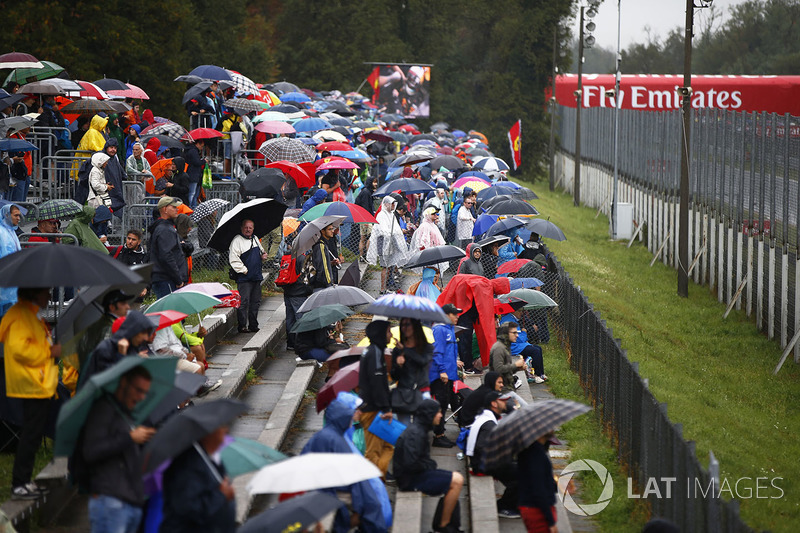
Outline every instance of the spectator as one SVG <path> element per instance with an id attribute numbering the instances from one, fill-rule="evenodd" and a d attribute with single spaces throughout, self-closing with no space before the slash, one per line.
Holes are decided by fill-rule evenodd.
<path id="1" fill-rule="evenodd" d="M 205 140 L 196 140 L 194 143 L 189 145 L 184 151 L 184 156 L 187 167 L 186 172 L 189 179 L 189 191 L 188 195 L 190 200 L 189 205 L 192 209 L 196 207 L 201 187 L 202 177 L 206 160 L 202 157 L 205 150 Z"/>
<path id="2" fill-rule="evenodd" d="M 361 190 L 355 200 L 355 204 L 358 205 L 374 216 L 374 200 L 372 195 L 375 191 L 375 187 L 377 180 L 374 176 L 367 179 L 365 186 Z M 360 261 L 366 262 L 366 258 L 365 254 L 369 244 L 369 239 L 371 232 L 371 224 L 360 224 L 359 257 Z"/>
<path id="3" fill-rule="evenodd" d="M 99 251 L 107 254 L 108 250 L 100 239 L 90 227 L 93 222 L 96 211 L 94 207 L 87 205 L 83 207 L 82 212 L 77 214 L 64 230 L 64 233 L 73 235 L 78 239 L 79 245 L 85 247 Z M 99 154 L 105 156 L 105 154 Z"/>
<path id="4" fill-rule="evenodd" d="M 0 209 L 0 257 L 4 257 L 20 250 L 21 246 L 16 233 L 19 224 L 22 218 L 22 213 L 18 206 L 11 204 L 5 204 Z M 0 290 L 0 316 L 4 315 L 8 309 L 17 302 L 17 288 L 13 287 L 2 287 Z"/>
<path id="5" fill-rule="evenodd" d="M 124 140 L 125 156 L 126 160 L 127 161 L 133 153 L 133 148 L 135 144 L 140 143 L 140 139 L 141 127 L 137 124 L 133 124 L 128 128 L 127 133 Z M 126 171 L 129 175 L 131 172 L 126 167 Z M 142 152 L 144 151 L 144 147 L 142 147 Z"/>
<path id="6" fill-rule="evenodd" d="M 342 340 L 337 334 L 336 325 L 333 325 L 322 328 L 304 332 L 296 337 L 295 342 L 295 351 L 303 360 L 313 359 L 321 363 L 326 362 L 330 355 L 340 350 L 349 348 L 349 345 Z M 329 377 L 333 374 L 329 371 Z"/>
<path id="7" fill-rule="evenodd" d="M 400 339 L 393 351 L 391 374 L 392 378 L 397 381 L 397 386 L 392 392 L 392 407 L 394 412 L 398 413 L 398 419 L 405 424 L 410 424 L 412 416 L 417 410 L 423 399 L 423 392 L 430 392 L 429 370 L 432 358 L 432 349 L 428 342 L 419 320 L 408 318 L 402 318 L 400 322 Z M 453 443 L 448 440 L 443 435 L 434 440 L 434 445 L 440 447 L 452 447 Z"/>
<path id="8" fill-rule="evenodd" d="M 521 259 L 528 259 L 537 263 L 542 266 L 546 266 L 546 258 L 549 252 L 545 244 L 541 240 L 540 236 L 536 233 L 532 232 L 528 240 L 525 244 L 524 249 L 518 256 Z"/>
<path id="9" fill-rule="evenodd" d="M 457 532 L 460 519 L 458 513 L 458 500 L 464 481 L 461 473 L 438 469 L 437 464 L 430 456 L 430 447 L 429 432 L 440 423 L 443 416 L 439 404 L 433 400 L 424 400 L 417 411 L 414 422 L 401 434 L 396 443 L 394 457 L 394 472 L 399 490 L 404 491 L 417 490 L 431 496 L 445 495 L 441 504 L 441 513 L 437 507 L 437 513 L 434 517 L 433 528 L 435 532 Z"/>
<path id="10" fill-rule="evenodd" d="M 191 206 L 190 197 L 191 183 L 188 174 L 185 172 L 186 168 L 186 164 L 184 158 L 180 157 L 175 157 L 172 162 L 173 164 L 173 172 L 174 174 L 171 180 L 172 184 L 173 184 L 169 191 L 169 194 L 174 197 L 180 198 L 184 204 Z"/>
<path id="11" fill-rule="evenodd" d="M 512 321 L 501 323 L 497 330 L 497 340 L 492 347 L 490 353 L 490 366 L 491 370 L 500 373 L 503 378 L 504 384 L 503 391 L 512 391 L 517 387 L 515 373 L 524 368 L 524 360 L 520 356 L 513 361 L 510 350 L 510 345 L 516 341 L 519 334 L 517 322 Z"/>
<path id="12" fill-rule="evenodd" d="M 365 333 L 370 342 L 369 347 L 362 353 L 359 370 L 359 394 L 364 403 L 358 408 L 361 412 L 361 424 L 365 429 L 365 457 L 379 468 L 385 477 L 392 455 L 392 445 L 384 441 L 367 430 L 376 417 L 391 421 L 393 417 L 389 387 L 388 374 L 384 352 L 392 337 L 389 321 L 373 320 L 366 328 Z"/>
<path id="13" fill-rule="evenodd" d="M 464 312 L 452 304 L 445 304 L 442 308 L 450 320 L 450 324 L 438 324 L 433 327 L 434 344 L 433 353 L 433 359 L 429 369 L 430 390 L 432 395 L 439 403 L 442 413 L 446 413 L 448 405 L 454 413 L 459 408 L 457 396 L 454 391 L 453 382 L 459 379 L 458 370 L 464 367 L 464 363 L 458 359 L 458 347 L 454 327 L 458 320 L 459 314 Z M 434 427 L 434 446 L 437 438 L 443 439 L 448 443 L 452 443 L 444 436 L 445 428 L 444 420 L 440 424 Z"/>
<path id="14" fill-rule="evenodd" d="M 381 208 L 376 218 L 378 223 L 373 227 L 367 254 L 368 263 L 382 267 L 380 294 L 386 294 L 387 288 L 388 267 L 405 264 L 408 251 L 404 235 L 394 215 L 398 200 L 387 194 L 382 201 Z"/>
<path id="15" fill-rule="evenodd" d="M 325 202 L 327 196 L 327 192 L 323 189 L 317 189 L 309 199 L 305 201 L 299 214 L 298 217 L 302 216 L 305 212 L 319 204 Z"/>
<path id="16" fill-rule="evenodd" d="M 527 530 L 531 532 L 546 531 L 557 532 L 556 522 L 557 518 L 555 506 L 555 500 L 558 489 L 553 475 L 552 464 L 550 460 L 548 451 L 550 442 L 555 434 L 551 432 L 542 436 L 527 448 L 518 454 L 518 502 L 519 510 Z"/>
<path id="17" fill-rule="evenodd" d="M 158 154 L 159 150 L 161 147 L 161 143 L 158 138 L 153 137 L 148 140 L 144 151 L 143 156 L 148 162 L 151 168 L 159 159 Z"/>
<path id="18" fill-rule="evenodd" d="M 39 488 L 32 480 L 35 457 L 41 444 L 50 409 L 50 401 L 56 391 L 59 369 L 56 360 L 61 354 L 61 344 L 53 344 L 47 325 L 36 315 L 39 310 L 46 307 L 50 298 L 50 288 L 18 288 L 19 301 L 10 308 L 0 323 L 0 340 L 3 344 L 6 382 L 6 396 L 10 398 L 20 398 L 22 402 L 23 422 L 13 466 L 11 485 L 12 489 L 12 499 L 37 499 L 47 491 Z"/>
<path id="19" fill-rule="evenodd" d="M 430 207 L 423 211 L 423 221 L 412 236 L 410 248 L 412 251 L 425 250 L 425 249 L 445 245 L 446 243 L 438 227 L 439 213 L 435 208 Z M 443 270 L 447 268 L 448 264 L 446 262 L 438 266 Z"/>
<path id="20" fill-rule="evenodd" d="M 178 360 L 176 369 L 180 372 L 184 372 L 205 375 L 205 365 L 197 361 L 194 353 L 182 344 L 171 327 L 166 327 L 157 331 L 149 346 L 156 355 L 164 357 L 176 357 Z M 198 392 L 198 396 L 203 396 L 220 387 L 222 383 L 222 379 L 214 381 L 208 377 Z"/>
<path id="21" fill-rule="evenodd" d="M 448 202 L 446 196 L 447 187 L 445 182 L 439 180 L 436 184 L 436 189 L 431 198 L 427 200 L 423 206 L 423 211 L 429 207 L 433 207 L 439 214 L 437 225 L 442 235 L 445 235 L 446 230 L 447 210 Z"/>
<path id="22" fill-rule="evenodd" d="M 106 141 L 105 131 L 108 123 L 108 118 L 103 118 L 98 115 L 94 115 L 91 120 L 90 125 L 77 146 L 77 151 L 94 152 L 100 152 L 105 147 Z"/>
<path id="23" fill-rule="evenodd" d="M 87 204 L 95 209 L 100 205 L 104 205 L 111 209 L 112 203 L 110 192 L 115 187 L 113 183 L 107 182 L 105 174 L 105 170 L 111 158 L 107 153 L 99 152 L 91 156 L 91 168 L 89 176 L 89 190 L 87 200 Z"/>
<path id="24" fill-rule="evenodd" d="M 335 236 L 337 229 L 332 223 L 321 230 L 321 237 L 314 245 L 311 250 L 311 259 L 315 274 L 310 283 L 312 288 L 315 292 L 333 285 L 338 284 L 338 270 L 342 262 L 338 254 L 338 248 Z"/>
<path id="25" fill-rule="evenodd" d="M 540 346 L 529 343 L 526 329 L 522 327 L 521 317 L 523 312 L 523 309 L 519 309 L 500 318 L 500 323 L 509 322 L 517 322 L 520 329 L 516 341 L 512 343 L 510 348 L 512 356 L 521 356 L 525 362 L 526 375 L 528 372 L 528 367 L 531 367 L 532 372 L 528 378 L 528 382 L 540 384 L 548 379 L 544 372 L 542 350 Z M 534 323 L 534 329 L 539 327 Z"/>
<path id="26" fill-rule="evenodd" d="M 500 418 L 507 410 L 507 402 L 512 397 L 510 393 L 501 393 L 494 391 L 489 391 L 485 397 L 484 402 L 485 409 L 474 421 L 470 429 L 466 446 L 466 454 L 470 459 L 470 464 L 474 473 L 479 474 L 489 474 L 503 483 L 506 488 L 501 498 L 497 500 L 498 516 L 502 518 L 520 518 L 520 514 L 517 508 L 517 484 L 517 465 L 513 461 L 488 471 L 483 468 L 483 454 L 489 436 Z"/>
<path id="27" fill-rule="evenodd" d="M 151 376 L 145 368 L 137 365 L 122 376 L 113 396 L 104 395 L 92 406 L 81 434 L 79 448 L 75 453 L 80 455 L 88 491 L 93 495 L 89 500 L 89 518 L 93 532 L 117 531 L 127 533 L 134 533 L 138 531 L 145 499 L 144 486 L 141 474 L 140 446 L 146 443 L 157 432 L 154 428 L 134 425 L 132 412 L 139 403 L 146 398 L 151 382 Z"/>
<path id="28" fill-rule="evenodd" d="M 105 180 L 108 185 L 108 193 L 110 197 L 111 203 L 109 207 L 115 216 L 122 219 L 122 211 L 125 205 L 123 181 L 127 180 L 125 170 L 118 156 L 119 144 L 116 138 L 111 137 L 107 142 L 103 150 L 110 158 L 104 169 Z"/>
<path id="29" fill-rule="evenodd" d="M 143 264 L 149 262 L 149 258 L 147 253 L 142 246 L 143 234 L 141 230 L 137 229 L 130 229 L 126 235 L 125 244 L 117 247 L 113 253 L 113 257 L 118 260 L 129 266 Z"/>
<path id="30" fill-rule="evenodd" d="M 152 177 L 151 167 L 147 159 L 143 157 L 144 151 L 143 145 L 139 141 L 132 143 L 131 154 L 126 161 L 126 173 L 133 179 L 143 178 L 147 176 Z"/>
<path id="31" fill-rule="evenodd" d="M 203 365 L 206 371 L 208 368 L 207 356 L 204 344 L 204 338 L 207 334 L 207 330 L 201 324 L 196 334 L 191 334 L 186 330 L 184 321 L 171 325 L 173 332 L 179 340 L 191 353 L 199 364 Z"/>
<path id="32" fill-rule="evenodd" d="M 489 392 L 493 391 L 500 392 L 503 388 L 503 381 L 502 377 L 498 372 L 490 371 L 484 375 L 482 384 L 471 393 L 464 401 L 458 416 L 459 426 L 466 427 L 472 425 L 477 415 L 484 409 L 485 399 Z"/>
<path id="33" fill-rule="evenodd" d="M 45 219 L 37 221 L 37 226 L 31 229 L 31 233 L 38 233 L 53 234 L 60 233 L 60 221 L 57 219 Z M 56 243 L 60 242 L 60 238 L 53 236 L 46 237 L 30 237 L 27 242 L 45 242 Z"/>
<path id="34" fill-rule="evenodd" d="M 77 120 L 77 129 L 72 133 L 70 137 L 71 143 L 73 147 L 78 147 L 86 133 L 90 127 L 90 119 L 84 115 L 80 115 Z"/>
<path id="35" fill-rule="evenodd" d="M 109 231 L 110 222 L 113 216 L 109 208 L 108 209 L 104 204 L 97 207 L 91 223 L 90 227 L 95 234 L 105 246 L 107 242 L 107 235 Z"/>
<path id="36" fill-rule="evenodd" d="M 33 159 L 30 151 L 25 152 L 17 152 L 10 154 L 13 162 L 10 170 L 11 176 L 11 189 L 9 199 L 13 201 L 23 202 L 27 200 L 28 190 L 30 185 L 33 166 Z M 7 135 L 8 138 L 25 140 L 25 139 L 31 128 L 27 127 L 23 129 Z"/>
<path id="37" fill-rule="evenodd" d="M 139 114 L 140 107 L 140 103 L 130 98 L 126 98 L 125 103 L 129 105 L 131 108 L 124 113 L 124 118 L 127 124 L 138 124 L 141 122 L 141 118 Z"/>
<path id="38" fill-rule="evenodd" d="M 305 263 L 310 255 L 306 253 L 298 257 L 295 262 L 295 273 L 298 277 L 294 283 L 283 285 L 283 294 L 286 311 L 286 321 L 287 349 L 292 351 L 295 347 L 296 341 L 296 334 L 291 332 L 297 319 L 298 310 L 312 292 L 311 286 L 307 283 L 302 275 Z"/>
<path id="39" fill-rule="evenodd" d="M 476 243 L 469 243 L 466 248 L 466 257 L 462 259 L 457 270 L 457 274 L 466 274 L 483 276 L 483 267 L 481 263 L 482 248 Z"/>
<path id="40" fill-rule="evenodd" d="M 519 234 L 519 228 L 507 231 L 505 235 L 509 237 L 509 242 L 498 249 L 498 254 L 497 267 L 499 267 L 506 262 L 516 259 L 521 252 L 525 249 L 522 244 Z"/>
<path id="41" fill-rule="evenodd" d="M 188 279 L 188 283 L 192 283 L 192 269 L 193 265 L 192 256 L 194 252 L 194 245 L 190 240 L 189 235 L 193 227 L 193 223 L 190 216 L 184 213 L 180 213 L 175 220 L 175 224 L 180 240 L 181 247 L 185 257 L 187 265 Z"/>
<path id="42" fill-rule="evenodd" d="M 119 114 L 114 113 L 109 116 L 108 129 L 109 135 L 108 140 L 110 140 L 115 139 L 117 148 L 125 146 L 125 134 L 121 125 Z M 119 149 L 117 154 L 115 154 L 121 164 L 125 164 L 125 154 Z M 122 118 L 122 123 L 124 123 L 126 119 Z M 108 146 L 108 142 L 107 140 L 106 149 Z"/>
<path id="43" fill-rule="evenodd" d="M 159 200 L 157 207 L 160 217 L 149 227 L 150 235 L 149 250 L 151 263 L 153 263 L 152 279 L 152 289 L 158 299 L 187 284 L 188 279 L 188 268 L 175 225 L 175 220 L 178 215 L 178 207 L 182 202 L 178 199 L 166 196 Z"/>
<path id="44" fill-rule="evenodd" d="M 438 298 L 441 293 L 440 284 L 440 277 L 438 269 L 434 267 L 424 267 L 422 273 L 422 278 L 420 282 L 409 287 L 407 293 L 410 294 L 426 298 L 436 303 Z"/>
<path id="45" fill-rule="evenodd" d="M 261 284 L 263 280 L 262 262 L 268 257 L 258 237 L 254 235 L 254 223 L 250 220 L 243 220 L 239 234 L 232 240 L 229 250 L 229 262 L 231 267 L 236 274 L 236 280 L 241 299 L 241 303 L 237 311 L 238 331 L 242 333 L 255 332 L 259 331 L 258 312 L 261 300 Z"/>

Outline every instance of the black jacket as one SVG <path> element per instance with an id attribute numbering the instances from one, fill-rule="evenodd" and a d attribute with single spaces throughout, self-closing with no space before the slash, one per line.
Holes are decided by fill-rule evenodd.
<path id="1" fill-rule="evenodd" d="M 202 180 L 202 175 L 204 167 L 204 163 L 196 146 L 190 145 L 188 148 L 184 149 L 184 161 L 188 164 L 188 168 L 186 171 L 190 183 L 200 183 Z"/>
<path id="2" fill-rule="evenodd" d="M 372 195 L 375 191 L 374 184 L 375 186 L 375 178 L 369 178 L 364 188 L 360 192 L 355 200 L 355 204 L 367 210 L 370 214 L 374 215 L 374 199 Z"/>
<path id="3" fill-rule="evenodd" d="M 388 383 L 388 374 L 384 354 L 384 350 L 386 346 L 386 330 L 390 324 L 385 321 L 374 321 L 366 326 L 366 334 L 372 344 L 361 355 L 359 371 L 359 394 L 364 403 L 360 407 L 361 412 L 387 411 L 391 410 L 391 401 Z"/>
<path id="4" fill-rule="evenodd" d="M 189 203 L 188 199 L 189 193 L 190 179 L 187 173 L 183 170 L 185 166 L 185 160 L 181 157 L 175 157 L 172 162 L 177 166 L 177 170 L 170 181 L 174 184 L 173 185 L 169 192 L 171 196 L 180 198 L 185 204 Z"/>
<path id="5" fill-rule="evenodd" d="M 433 420 L 436 414 L 441 408 L 437 401 L 428 399 L 423 401 L 417 410 L 414 422 L 405 429 L 396 442 L 393 460 L 393 470 L 399 490 L 410 490 L 412 483 L 416 476 L 424 472 L 437 469 L 437 463 L 430 457 L 430 448 L 431 440 L 430 433 L 433 429 Z"/>
<path id="6" fill-rule="evenodd" d="M 164 474 L 163 483 L 163 519 L 159 531 L 165 533 L 192 533 L 200 531 L 211 533 L 227 533 L 235 531 L 235 501 L 228 501 L 219 489 L 219 483 L 209 469 L 215 467 L 221 479 L 227 474 L 222 465 L 208 465 L 193 446 L 174 459 Z"/>
<path id="7" fill-rule="evenodd" d="M 329 328 L 325 327 L 316 330 L 308 331 L 296 334 L 295 347 L 294 349 L 297 354 L 302 357 L 312 349 L 315 348 L 327 349 L 328 346 L 337 342 L 328 335 Z"/>
<path id="8" fill-rule="evenodd" d="M 104 396 L 93 405 L 82 431 L 80 452 L 88 473 L 88 489 L 90 493 L 111 496 L 135 506 L 143 505 L 145 498 L 141 472 L 140 448 L 134 443 L 129 434 L 132 422 L 131 414 L 111 396 Z"/>
<path id="9" fill-rule="evenodd" d="M 134 250 L 129 249 L 126 245 L 122 245 L 117 249 L 119 250 L 114 252 L 114 258 L 129 266 L 137 265 L 147 263 L 149 260 L 149 254 L 145 251 L 141 245 Z"/>
<path id="10" fill-rule="evenodd" d="M 119 158 L 115 155 L 108 162 L 104 170 L 105 179 L 108 184 L 112 184 L 114 188 L 108 191 L 109 196 L 111 199 L 111 207 L 112 211 L 117 212 L 125 206 L 123 181 L 127 180 L 127 176 L 125 170 L 120 162 Z M 116 139 L 112 138 L 106 142 L 104 149 L 105 154 L 109 146 L 117 146 L 117 150 L 125 149 L 118 146 Z"/>
<path id="11" fill-rule="evenodd" d="M 338 272 L 332 264 L 332 260 L 335 256 L 336 250 L 331 248 L 330 242 L 322 238 L 311 248 L 311 258 L 313 266 L 315 270 L 315 275 L 311 283 L 312 289 L 326 288 L 338 282 Z"/>
<path id="12" fill-rule="evenodd" d="M 471 425 L 474 421 L 477 415 L 481 413 L 484 408 L 485 399 L 488 392 L 492 391 L 497 380 L 501 376 L 498 372 L 490 371 L 484 375 L 483 383 L 470 394 L 466 398 L 463 403 L 458 415 L 458 422 L 462 427 Z"/>
<path id="13" fill-rule="evenodd" d="M 173 221 L 159 218 L 149 227 L 150 237 L 149 247 L 150 259 L 153 264 L 151 280 L 155 282 L 160 281 L 172 281 L 176 286 L 188 281 L 188 268 L 184 254 L 181 247 L 179 237 Z"/>
<path id="14" fill-rule="evenodd" d="M 558 489 L 553 476 L 552 464 L 549 458 L 547 447 L 535 441 L 533 444 L 518 454 L 518 476 L 519 506 L 536 507 L 541 510 L 549 526 L 555 525 L 552 515 L 551 508 L 555 503 L 555 495 Z"/>

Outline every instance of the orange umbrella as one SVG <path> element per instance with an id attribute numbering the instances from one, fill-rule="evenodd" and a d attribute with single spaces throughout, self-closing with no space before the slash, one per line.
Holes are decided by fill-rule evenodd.
<path id="1" fill-rule="evenodd" d="M 282 228 L 284 237 L 287 237 L 296 231 L 299 226 L 301 222 L 297 219 L 292 217 L 285 217 L 282 222 Z"/>
<path id="2" fill-rule="evenodd" d="M 171 168 L 173 161 L 170 157 L 170 159 L 164 159 L 158 160 L 155 164 L 151 166 L 151 171 L 153 175 L 156 180 L 160 179 L 165 176 L 166 172 Z"/>

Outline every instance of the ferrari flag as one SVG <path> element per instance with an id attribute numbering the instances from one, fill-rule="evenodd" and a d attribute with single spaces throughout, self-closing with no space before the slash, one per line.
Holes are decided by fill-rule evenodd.
<path id="1" fill-rule="evenodd" d="M 517 170 L 521 164 L 521 118 L 512 126 L 508 133 L 508 136 L 514 169 Z"/>
<path id="2" fill-rule="evenodd" d="M 373 90 L 372 103 L 376 103 L 380 93 L 380 81 L 379 83 L 380 75 L 380 67 L 376 66 L 368 77 L 367 81 Z"/>

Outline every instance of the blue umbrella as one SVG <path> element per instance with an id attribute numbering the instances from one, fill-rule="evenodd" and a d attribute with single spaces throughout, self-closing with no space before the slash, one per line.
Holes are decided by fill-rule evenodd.
<path id="1" fill-rule="evenodd" d="M 232 77 L 226 69 L 213 65 L 200 65 L 192 70 L 189 74 L 190 75 L 198 76 L 205 79 L 219 81 L 223 80 L 232 81 Z"/>
<path id="2" fill-rule="evenodd" d="M 367 307 L 363 313 L 381 315 L 393 318 L 411 318 L 425 321 L 443 323 L 450 323 L 448 317 L 438 305 L 428 299 L 412 295 L 404 294 L 388 294 L 381 297 Z"/>
<path id="3" fill-rule="evenodd" d="M 461 130 L 453 130 L 452 133 L 455 138 L 467 137 L 467 133 Z"/>
<path id="4" fill-rule="evenodd" d="M 300 102 L 308 102 L 312 99 L 304 93 L 300 92 L 289 92 L 281 95 L 279 97 L 282 102 L 287 102 L 291 101 Z"/>
<path id="5" fill-rule="evenodd" d="M 297 137 L 297 140 L 307 145 L 315 146 L 319 144 L 319 141 L 310 137 Z"/>
<path id="6" fill-rule="evenodd" d="M 354 161 L 369 161 L 373 158 L 361 149 L 355 148 L 353 150 L 345 151 L 333 151 L 332 154 L 338 156 Z"/>
<path id="7" fill-rule="evenodd" d="M 487 237 L 503 233 L 510 230 L 526 225 L 526 221 L 521 220 L 517 218 L 511 218 L 506 218 L 495 223 L 488 229 L 487 233 Z"/>
<path id="8" fill-rule="evenodd" d="M 325 120 L 318 118 L 308 118 L 299 120 L 293 123 L 293 126 L 297 132 L 314 132 L 329 129 L 333 126 Z"/>
<path id="9" fill-rule="evenodd" d="M 517 190 L 522 189 L 522 186 L 514 182 L 510 181 L 498 181 L 494 183 L 493 182 L 493 186 L 507 188 L 509 188 L 513 190 Z"/>
<path id="10" fill-rule="evenodd" d="M 425 193 L 436 190 L 431 185 L 421 180 L 413 178 L 401 178 L 387 182 L 376 191 L 372 196 L 385 196 L 394 191 L 401 190 L 404 194 L 421 193 Z"/>
<path id="11" fill-rule="evenodd" d="M 491 182 L 491 178 L 486 174 L 482 172 L 476 171 L 468 171 L 458 175 L 459 179 L 461 178 L 473 176 L 479 178 L 488 182 Z"/>
<path id="12" fill-rule="evenodd" d="M 484 213 L 484 214 L 479 215 L 474 225 L 473 232 L 473 236 L 478 236 L 486 233 L 493 224 L 498 221 L 500 215 L 493 215 Z"/>
<path id="13" fill-rule="evenodd" d="M 7 138 L 3 139 L 0 139 L 0 151 L 11 152 L 26 152 L 36 150 L 40 150 L 35 145 L 25 140 L 13 138 Z"/>

